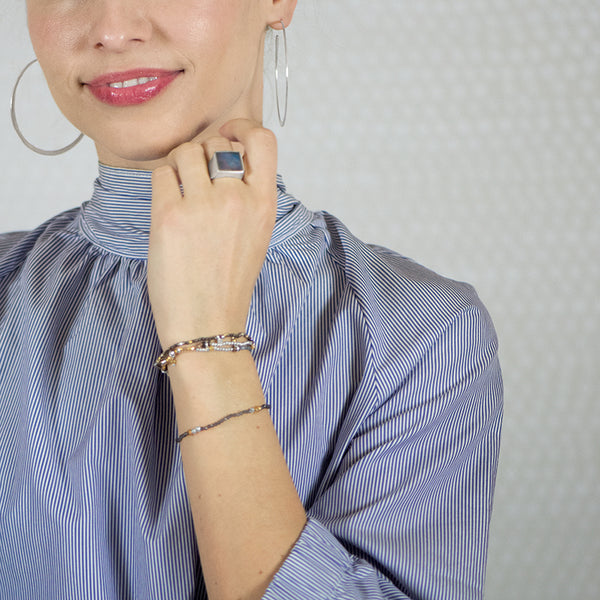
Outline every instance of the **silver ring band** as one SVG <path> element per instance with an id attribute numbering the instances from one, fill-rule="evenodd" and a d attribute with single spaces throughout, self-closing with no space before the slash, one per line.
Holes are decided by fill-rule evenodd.
<path id="1" fill-rule="evenodd" d="M 245 171 L 241 153 L 233 151 L 226 151 L 222 152 L 215 152 L 209 161 L 208 166 L 209 175 L 211 180 L 222 178 L 230 178 L 243 179 Z"/>

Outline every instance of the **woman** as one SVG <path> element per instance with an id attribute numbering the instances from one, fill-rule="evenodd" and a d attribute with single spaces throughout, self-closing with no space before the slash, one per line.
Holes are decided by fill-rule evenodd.
<path id="1" fill-rule="evenodd" d="M 1 595 L 14 598 L 480 598 L 501 418 L 501 387 L 493 326 L 471 287 L 444 279 L 387 250 L 363 245 L 330 215 L 309 213 L 276 178 L 276 138 L 261 126 L 264 34 L 269 27 L 279 31 L 291 23 L 296 0 L 101 0 L 94 2 L 27 0 L 28 24 L 34 48 L 58 107 L 77 128 L 94 140 L 101 168 L 93 198 L 79 209 L 57 216 L 33 232 L 0 236 L 0 396 L 2 400 L 0 472 Z M 243 165 L 217 165 L 216 159 L 236 159 L 235 150 L 243 153 Z"/>

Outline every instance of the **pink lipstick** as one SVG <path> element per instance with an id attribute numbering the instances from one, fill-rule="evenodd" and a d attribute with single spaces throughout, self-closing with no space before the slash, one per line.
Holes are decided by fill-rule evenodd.
<path id="1" fill-rule="evenodd" d="M 136 69 L 123 72 L 105 74 L 85 83 L 93 95 L 102 102 L 114 106 L 129 106 L 144 103 L 155 97 L 164 89 L 182 72 L 157 69 Z"/>

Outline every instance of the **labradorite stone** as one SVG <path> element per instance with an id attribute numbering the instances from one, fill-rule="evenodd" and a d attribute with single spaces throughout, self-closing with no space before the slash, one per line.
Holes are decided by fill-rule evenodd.
<path id="1" fill-rule="evenodd" d="M 217 163 L 219 171 L 242 171 L 243 167 L 241 157 L 239 152 L 227 151 L 229 152 L 217 152 Z"/>

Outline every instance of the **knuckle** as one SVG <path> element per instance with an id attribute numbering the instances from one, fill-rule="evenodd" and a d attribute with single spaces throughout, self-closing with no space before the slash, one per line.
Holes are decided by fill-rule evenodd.
<path id="1" fill-rule="evenodd" d="M 265 128 L 261 127 L 257 127 L 252 131 L 252 135 L 254 139 L 263 145 L 270 146 L 276 146 L 277 142 L 276 136 L 272 130 Z"/>
<path id="2" fill-rule="evenodd" d="M 212 136 L 205 140 L 205 146 L 209 148 L 217 147 L 221 147 L 229 144 L 229 140 L 223 137 L 217 136 Z"/>
<path id="3" fill-rule="evenodd" d="M 172 174 L 173 170 L 171 166 L 166 164 L 158 167 L 154 169 L 153 174 L 153 178 L 158 179 L 163 178 Z"/>
<path id="4" fill-rule="evenodd" d="M 179 146 L 172 151 L 171 155 L 176 159 L 183 157 L 194 156 L 203 151 L 201 147 L 197 143 L 191 142 L 185 142 Z"/>

